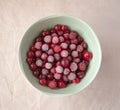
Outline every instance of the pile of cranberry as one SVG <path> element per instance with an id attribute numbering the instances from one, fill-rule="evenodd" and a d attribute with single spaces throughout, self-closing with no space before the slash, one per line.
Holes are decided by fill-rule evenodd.
<path id="1" fill-rule="evenodd" d="M 33 75 L 39 79 L 39 84 L 43 86 L 47 86 L 51 88 L 52 89 L 59 88 L 63 88 L 67 86 L 68 84 L 73 83 L 79 83 L 81 79 L 85 76 L 87 68 L 89 64 L 90 59 L 92 58 L 92 54 L 87 49 L 87 44 L 85 43 L 83 38 L 75 31 L 70 30 L 68 27 L 69 26 L 57 24 L 51 29 L 42 31 L 39 35 L 35 40 L 33 44 L 31 45 L 29 50 L 27 53 L 27 63 L 28 63 L 30 68 L 33 73 Z"/>

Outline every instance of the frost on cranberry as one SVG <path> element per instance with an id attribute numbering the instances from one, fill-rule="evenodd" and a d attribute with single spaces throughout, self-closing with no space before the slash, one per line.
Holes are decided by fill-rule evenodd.
<path id="1" fill-rule="evenodd" d="M 34 40 L 29 49 L 27 53 L 27 57 L 26 60 L 34 76 L 39 79 L 39 84 L 43 86 L 47 86 L 52 89 L 68 87 L 66 86 L 71 83 L 75 83 L 76 84 L 80 82 L 85 75 L 87 71 L 86 71 L 90 61 L 92 57 L 92 53 L 87 50 L 87 44 L 81 36 L 75 31 L 71 31 L 68 26 L 59 24 L 58 24 L 51 28 L 52 29 L 42 31 Z"/>

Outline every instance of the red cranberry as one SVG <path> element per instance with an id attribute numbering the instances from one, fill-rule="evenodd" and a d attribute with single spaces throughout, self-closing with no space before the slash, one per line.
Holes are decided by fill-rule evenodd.
<path id="1" fill-rule="evenodd" d="M 80 81 L 80 79 L 79 78 L 75 78 L 75 79 L 71 81 L 74 83 L 79 83 Z"/>
<path id="2" fill-rule="evenodd" d="M 35 46 L 33 44 L 30 49 L 31 51 L 35 52 L 36 50 Z"/>
<path id="3" fill-rule="evenodd" d="M 61 26 L 62 25 L 59 24 L 55 25 L 54 29 L 57 31 L 60 31 L 61 30 Z"/>
<path id="4" fill-rule="evenodd" d="M 39 50 L 35 52 L 35 56 L 39 58 L 40 58 L 42 53 L 41 54 L 41 50 L 40 52 Z"/>
<path id="5" fill-rule="evenodd" d="M 41 78 L 40 77 L 39 82 L 42 86 L 44 86 L 48 83 L 47 82 L 45 78 Z"/>
<path id="6" fill-rule="evenodd" d="M 45 68 L 44 67 L 41 71 L 41 73 L 44 75 L 46 75 L 50 72 Z"/>
<path id="7" fill-rule="evenodd" d="M 27 53 L 27 57 L 29 58 L 33 58 L 34 56 L 34 52 L 30 51 Z"/>
<path id="8" fill-rule="evenodd" d="M 56 69 L 57 74 L 58 73 L 62 73 L 63 71 L 63 67 L 61 66 L 57 66 Z"/>
<path id="9" fill-rule="evenodd" d="M 70 43 L 74 44 L 78 44 L 78 40 L 76 39 L 74 39 L 70 41 L 72 42 Z"/>
<path id="10" fill-rule="evenodd" d="M 72 61 L 72 57 L 70 56 L 68 56 L 67 59 L 71 62 Z"/>
<path id="11" fill-rule="evenodd" d="M 47 78 L 51 80 L 53 80 L 54 76 L 55 75 L 51 73 L 47 75 Z"/>
<path id="12" fill-rule="evenodd" d="M 56 36 L 55 35 L 52 39 L 52 43 L 55 44 L 59 43 L 59 38 Z"/>
<path id="13" fill-rule="evenodd" d="M 89 61 L 83 60 L 82 63 L 83 61 L 86 65 L 87 67 L 89 65 Z"/>
<path id="14" fill-rule="evenodd" d="M 84 42 L 82 42 L 81 45 L 85 50 L 87 48 L 87 44 Z"/>
<path id="15" fill-rule="evenodd" d="M 49 43 L 51 43 L 51 39 L 52 39 L 50 35 L 48 35 L 44 37 L 44 42 Z"/>
<path id="16" fill-rule="evenodd" d="M 68 53 L 69 54 L 67 50 L 62 50 L 61 53 L 61 57 L 68 57 Z"/>
<path id="17" fill-rule="evenodd" d="M 65 40 L 63 36 L 60 36 L 59 39 L 60 43 L 64 42 L 64 40 Z"/>
<path id="18" fill-rule="evenodd" d="M 75 50 L 76 49 L 76 45 L 74 44 L 70 44 L 69 46 L 70 50 Z"/>
<path id="19" fill-rule="evenodd" d="M 47 44 L 43 44 L 42 47 L 42 51 L 48 51 L 49 49 L 49 45 Z"/>
<path id="20" fill-rule="evenodd" d="M 77 38 L 79 43 L 83 42 L 83 38 L 81 36 L 77 36 L 79 37 Z"/>
<path id="21" fill-rule="evenodd" d="M 57 33 L 59 36 L 63 35 L 63 31 L 57 31 Z"/>
<path id="22" fill-rule="evenodd" d="M 84 48 L 80 45 L 77 46 L 77 51 L 80 52 L 82 52 Z"/>
<path id="23" fill-rule="evenodd" d="M 44 30 L 42 33 L 42 37 L 43 36 L 49 35 L 49 31 L 48 30 Z"/>
<path id="24" fill-rule="evenodd" d="M 76 78 L 76 74 L 72 72 L 68 75 L 68 79 L 71 81 L 75 79 Z"/>
<path id="25" fill-rule="evenodd" d="M 49 49 L 47 52 L 48 55 L 53 55 L 54 53 L 53 49 Z"/>
<path id="26" fill-rule="evenodd" d="M 41 58 L 42 60 L 46 60 L 48 56 L 46 53 L 42 53 Z"/>
<path id="27" fill-rule="evenodd" d="M 86 64 L 84 62 L 80 62 L 78 65 L 79 70 L 84 71 L 86 70 Z"/>
<path id="28" fill-rule="evenodd" d="M 70 73 L 70 69 L 69 68 L 65 68 L 63 73 L 65 74 L 63 75 L 68 75 Z"/>
<path id="29" fill-rule="evenodd" d="M 53 29 L 50 30 L 51 34 L 57 32 Z"/>
<path id="30" fill-rule="evenodd" d="M 33 72 L 34 71 L 38 68 L 36 64 L 34 63 L 33 62 L 30 66 L 30 68 Z"/>
<path id="31" fill-rule="evenodd" d="M 58 73 L 56 73 L 55 72 L 54 77 L 56 80 L 60 80 L 62 76 L 62 74 Z"/>
<path id="32" fill-rule="evenodd" d="M 40 74 L 39 70 L 37 70 L 33 72 L 33 75 L 36 77 L 38 77 Z"/>
<path id="33" fill-rule="evenodd" d="M 59 61 L 57 61 L 56 64 L 56 66 L 61 66 L 61 62 Z"/>
<path id="34" fill-rule="evenodd" d="M 83 78 L 85 76 L 85 72 L 77 72 L 77 74 L 79 78 Z"/>
<path id="35" fill-rule="evenodd" d="M 61 51 L 61 46 L 57 45 L 54 47 L 54 51 L 57 53 Z"/>
<path id="36" fill-rule="evenodd" d="M 42 42 L 36 42 L 35 45 L 36 50 L 37 49 L 41 49 L 42 45 Z"/>
<path id="37" fill-rule="evenodd" d="M 58 87 L 61 88 L 62 88 L 66 87 L 66 83 L 63 81 L 59 81 L 58 83 Z"/>
<path id="38" fill-rule="evenodd" d="M 69 33 L 65 33 L 64 36 L 65 39 L 69 39 Z"/>
<path id="39" fill-rule="evenodd" d="M 68 29 L 69 28 L 65 25 L 63 25 L 61 29 L 63 30 L 61 31 L 67 31 Z"/>
<path id="40" fill-rule="evenodd" d="M 77 36 L 77 32 L 73 31 L 71 31 L 69 35 L 70 40 L 71 39 L 75 39 Z"/>
<path id="41" fill-rule="evenodd" d="M 57 86 L 57 82 L 54 80 L 50 81 L 49 80 L 48 87 L 50 87 L 51 89 L 55 89 Z"/>
<path id="42" fill-rule="evenodd" d="M 72 51 L 71 55 L 73 55 L 71 56 L 75 58 L 78 57 L 78 52 L 76 51 Z"/>
<path id="43" fill-rule="evenodd" d="M 67 49 L 68 48 L 68 44 L 64 42 L 65 43 L 61 43 L 62 50 L 63 49 Z"/>
<path id="44" fill-rule="evenodd" d="M 61 60 L 61 63 L 63 67 L 65 67 L 69 66 L 69 60 L 64 58 L 64 59 Z"/>
<path id="45" fill-rule="evenodd" d="M 56 61 L 60 60 L 61 57 L 60 56 L 58 53 L 55 53 L 54 56 Z"/>
<path id="46" fill-rule="evenodd" d="M 31 58 L 27 58 L 27 63 L 29 64 L 33 63 L 33 59 Z"/>
<path id="47" fill-rule="evenodd" d="M 45 63 L 45 68 L 47 69 L 51 69 L 52 68 L 52 64 L 50 63 Z"/>
<path id="48" fill-rule="evenodd" d="M 88 61 L 92 58 L 92 54 L 90 52 L 86 51 L 84 51 L 82 55 L 82 57 L 83 59 Z"/>
<path id="49" fill-rule="evenodd" d="M 50 70 L 50 72 L 54 74 L 56 72 L 55 67 L 52 67 Z"/>
<path id="50" fill-rule="evenodd" d="M 42 37 L 37 37 L 35 40 L 35 42 L 41 42 L 42 41 Z"/>
<path id="51" fill-rule="evenodd" d="M 43 63 L 42 60 L 38 59 L 37 61 L 36 59 L 36 65 L 39 67 L 41 67 Z"/>

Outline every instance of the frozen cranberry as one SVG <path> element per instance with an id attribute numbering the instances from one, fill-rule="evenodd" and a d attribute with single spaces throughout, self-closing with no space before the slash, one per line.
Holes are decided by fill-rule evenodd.
<path id="1" fill-rule="evenodd" d="M 85 60 L 81 61 L 84 62 L 86 65 L 87 67 L 89 65 L 89 61 Z"/>
<path id="2" fill-rule="evenodd" d="M 68 51 L 66 50 L 62 50 L 61 53 L 61 57 L 68 57 Z"/>
<path id="3" fill-rule="evenodd" d="M 69 28 L 65 25 L 62 25 L 62 29 L 61 27 L 62 31 L 67 31 L 68 29 Z"/>
<path id="4" fill-rule="evenodd" d="M 34 71 L 38 68 L 36 64 L 34 63 L 33 62 L 30 66 L 30 68 L 33 72 Z"/>
<path id="5" fill-rule="evenodd" d="M 64 40 L 65 40 L 63 36 L 60 36 L 59 39 L 60 43 L 64 42 Z"/>
<path id="6" fill-rule="evenodd" d="M 83 42 L 83 38 L 81 36 L 77 36 L 79 37 L 77 38 L 79 43 Z"/>
<path id="7" fill-rule="evenodd" d="M 52 39 L 50 35 L 48 35 L 44 37 L 44 42 L 49 43 L 51 43 L 51 39 Z"/>
<path id="8" fill-rule="evenodd" d="M 40 74 L 39 70 L 37 70 L 33 72 L 33 75 L 36 77 L 38 77 Z"/>
<path id="9" fill-rule="evenodd" d="M 58 53 L 55 53 L 54 56 L 55 60 L 58 60 L 56 61 L 60 60 L 61 57 L 60 56 Z"/>
<path id="10" fill-rule="evenodd" d="M 75 58 L 78 57 L 78 52 L 76 51 L 72 51 L 71 55 L 73 55 L 71 56 Z"/>
<path id="11" fill-rule="evenodd" d="M 45 68 L 47 69 L 51 69 L 52 68 L 52 64 L 50 63 L 45 63 Z"/>
<path id="12" fill-rule="evenodd" d="M 52 67 L 50 70 L 50 72 L 54 74 L 56 72 L 55 67 Z"/>
<path id="13" fill-rule="evenodd" d="M 70 43 L 74 44 L 78 44 L 78 40 L 76 39 L 74 39 L 70 41 L 72 42 Z"/>
<path id="14" fill-rule="evenodd" d="M 72 57 L 70 56 L 68 56 L 67 59 L 71 62 L 72 61 Z"/>
<path id="15" fill-rule="evenodd" d="M 49 49 L 47 52 L 48 55 L 53 55 L 54 53 L 53 49 Z"/>
<path id="16" fill-rule="evenodd" d="M 55 75 L 51 73 L 47 75 L 47 78 L 51 80 L 53 80 L 54 76 Z"/>
<path id="17" fill-rule="evenodd" d="M 69 46 L 70 50 L 75 50 L 76 49 L 76 45 L 74 44 L 70 44 Z"/>
<path id="18" fill-rule="evenodd" d="M 70 73 L 70 69 L 69 68 L 65 68 L 63 73 L 65 74 L 63 75 L 68 75 Z"/>
<path id="19" fill-rule="evenodd" d="M 28 59 L 29 58 L 33 58 L 35 56 L 34 53 L 35 52 L 29 51 L 27 54 Z"/>
<path id="20" fill-rule="evenodd" d="M 59 43 L 59 38 L 55 36 L 52 38 L 52 43 L 55 44 Z"/>
<path id="21" fill-rule="evenodd" d="M 57 61 L 56 64 L 56 66 L 61 66 L 61 62 L 59 61 Z"/>
<path id="22" fill-rule="evenodd" d="M 31 51 L 35 52 L 36 50 L 35 45 L 32 45 L 30 48 Z"/>
<path id="23" fill-rule="evenodd" d="M 79 83 L 80 81 L 80 79 L 78 78 L 76 78 L 71 81 L 74 83 Z"/>
<path id="24" fill-rule="evenodd" d="M 84 71 L 86 70 L 86 64 L 84 62 L 80 62 L 78 65 L 79 70 Z"/>
<path id="25" fill-rule="evenodd" d="M 35 42 L 41 42 L 42 41 L 42 37 L 37 37 L 35 40 Z"/>
<path id="26" fill-rule="evenodd" d="M 65 67 L 69 66 L 69 60 L 65 58 L 61 60 L 61 64 L 64 68 Z"/>
<path id="27" fill-rule="evenodd" d="M 54 51 L 57 53 L 61 51 L 61 46 L 57 45 L 54 47 Z"/>
<path id="28" fill-rule="evenodd" d="M 76 63 L 74 62 L 73 61 L 70 65 L 71 72 L 72 71 L 76 71 L 78 68 Z"/>
<path id="29" fill-rule="evenodd" d="M 45 68 L 44 67 L 41 71 L 41 73 L 44 75 L 46 75 L 50 72 Z"/>
<path id="30" fill-rule="evenodd" d="M 61 43 L 62 50 L 63 49 L 67 49 L 68 48 L 68 44 L 64 42 L 65 43 Z"/>
<path id="31" fill-rule="evenodd" d="M 47 44 L 43 44 L 42 47 L 43 52 L 44 51 L 48 51 L 49 49 L 49 45 Z"/>
<path id="32" fill-rule="evenodd" d="M 61 26 L 62 25 L 59 24 L 55 25 L 54 29 L 57 31 L 60 31 L 61 30 Z"/>
<path id="33" fill-rule="evenodd" d="M 46 60 L 48 56 L 46 53 L 42 53 L 41 58 L 42 60 Z"/>
<path id="34" fill-rule="evenodd" d="M 69 35 L 70 40 L 71 39 L 75 39 L 77 36 L 77 32 L 73 31 L 71 31 Z"/>
<path id="35" fill-rule="evenodd" d="M 76 74 L 72 72 L 68 75 L 68 80 L 72 81 L 73 80 L 76 78 Z"/>
<path id="36" fill-rule="evenodd" d="M 80 58 L 75 58 L 72 60 L 76 63 L 79 63 L 80 62 Z"/>
<path id="37" fill-rule="evenodd" d="M 48 62 L 54 62 L 54 57 L 52 56 L 48 56 Z"/>
<path id="38" fill-rule="evenodd" d="M 40 84 L 44 86 L 48 83 L 47 82 L 45 78 L 40 78 L 39 81 Z"/>
<path id="39" fill-rule="evenodd" d="M 82 52 L 84 48 L 80 45 L 77 46 L 77 51 L 80 52 Z"/>
<path id="40" fill-rule="evenodd" d="M 56 32 L 55 29 L 52 29 L 50 30 L 51 34 Z"/>
<path id="41" fill-rule="evenodd" d="M 57 44 L 52 44 L 49 46 L 53 49 L 56 45 Z"/>
<path id="42" fill-rule="evenodd" d="M 67 75 L 63 75 L 63 81 L 68 82 L 68 78 Z"/>
<path id="43" fill-rule="evenodd" d="M 65 33 L 64 36 L 65 39 L 69 39 L 69 33 Z"/>
<path id="44" fill-rule="evenodd" d="M 33 58 L 27 58 L 27 63 L 29 64 L 33 63 Z"/>
<path id="45" fill-rule="evenodd" d="M 59 36 L 55 33 L 51 33 L 53 34 L 50 36 L 54 37 L 58 37 Z"/>
<path id="46" fill-rule="evenodd" d="M 63 35 L 63 31 L 57 31 L 57 33 L 59 36 Z"/>
<path id="47" fill-rule="evenodd" d="M 85 50 L 87 47 L 87 43 L 83 42 L 82 41 L 81 45 Z"/>
<path id="48" fill-rule="evenodd" d="M 77 74 L 79 78 L 83 78 L 85 76 L 85 72 L 84 72 L 80 71 L 82 72 L 77 72 Z"/>
<path id="49" fill-rule="evenodd" d="M 60 80 L 62 76 L 62 74 L 58 73 L 56 73 L 55 72 L 54 77 L 56 80 Z"/>
<path id="50" fill-rule="evenodd" d="M 37 61 L 36 59 L 36 65 L 39 67 L 41 67 L 43 63 L 42 60 L 38 59 Z"/>
<path id="51" fill-rule="evenodd" d="M 42 37 L 43 36 L 49 35 L 49 31 L 48 30 L 44 30 L 42 33 Z"/>
<path id="52" fill-rule="evenodd" d="M 82 57 L 83 59 L 88 61 L 92 58 L 92 54 L 90 52 L 86 51 L 84 51 L 82 55 Z"/>
<path id="53" fill-rule="evenodd" d="M 50 81 L 49 80 L 48 87 L 50 87 L 51 89 L 55 89 L 57 86 L 57 82 L 54 80 Z"/>
<path id="54" fill-rule="evenodd" d="M 70 41 L 71 40 L 66 40 L 66 42 L 69 46 L 71 44 Z"/>
<path id="55" fill-rule="evenodd" d="M 40 58 L 42 53 L 41 54 L 41 50 L 40 52 L 39 50 L 35 52 L 35 56 L 39 58 Z"/>
<path id="56" fill-rule="evenodd" d="M 59 81 L 58 83 L 58 87 L 61 88 L 62 88 L 66 87 L 66 83 L 63 81 Z"/>
<path id="57" fill-rule="evenodd" d="M 42 42 L 36 42 L 35 45 L 36 50 L 37 49 L 41 49 L 42 45 Z"/>
<path id="58" fill-rule="evenodd" d="M 61 66 L 57 66 L 56 69 L 57 74 L 58 73 L 62 73 L 63 71 L 63 67 Z"/>

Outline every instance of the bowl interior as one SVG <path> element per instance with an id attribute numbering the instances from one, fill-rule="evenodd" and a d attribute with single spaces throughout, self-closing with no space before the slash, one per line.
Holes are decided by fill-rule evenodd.
<path id="1" fill-rule="evenodd" d="M 54 15 L 56 16 L 51 16 L 38 21 L 29 28 L 24 35 L 21 41 L 19 51 L 19 63 L 22 71 L 25 76 L 30 84 L 34 85 L 32 86 L 39 90 L 46 93 L 61 95 L 70 95 L 78 92 L 87 86 L 95 77 L 97 73 L 100 66 L 101 60 L 101 49 L 99 43 L 99 42 L 96 36 L 90 27 L 84 22 L 74 17 L 66 15 Z M 90 51 L 93 53 L 93 57 L 91 61 L 86 75 L 79 84 L 71 84 L 67 87 L 63 89 L 60 89 L 52 90 L 47 87 L 40 86 L 37 79 L 32 75 L 32 73 L 29 68 L 27 63 L 26 62 L 26 52 L 27 52 L 30 45 L 31 44 L 32 44 L 34 38 L 39 34 L 41 30 L 50 28 L 54 26 L 56 24 L 62 24 L 67 25 L 72 29 L 77 31 L 85 40 L 87 42 L 89 51 Z"/>

